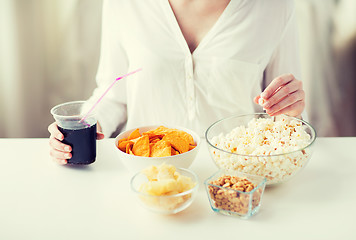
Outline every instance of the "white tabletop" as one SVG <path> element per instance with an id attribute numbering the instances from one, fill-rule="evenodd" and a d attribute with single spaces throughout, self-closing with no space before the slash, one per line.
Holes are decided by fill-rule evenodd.
<path id="1" fill-rule="evenodd" d="M 114 152 L 114 139 L 98 141 L 98 154 L 96 163 L 83 168 L 60 166 L 51 161 L 49 156 L 48 139 L 0 139 L 0 239 L 46 239 L 50 240 L 61 239 L 106 239 L 236 239 L 296 239 L 356 239 L 356 138 L 319 138 L 316 143 L 314 153 L 306 168 L 291 180 L 279 186 L 266 188 L 259 213 L 247 220 L 243 220 L 218 214 L 212 211 L 202 182 L 217 170 L 209 155 L 204 141 L 197 157 L 191 168 L 200 177 L 200 190 L 193 204 L 183 212 L 167 216 L 154 214 L 142 208 L 136 201 L 129 187 L 130 175 L 126 171 Z"/>

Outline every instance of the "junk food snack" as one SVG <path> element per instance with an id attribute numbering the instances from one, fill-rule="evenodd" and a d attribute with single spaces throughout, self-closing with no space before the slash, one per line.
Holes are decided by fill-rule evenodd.
<path id="1" fill-rule="evenodd" d="M 197 146 L 196 145 L 192 136 L 186 132 L 178 129 L 174 129 L 161 126 L 155 129 L 141 133 L 140 133 L 139 129 L 134 130 L 128 137 L 123 139 L 119 140 L 117 147 L 122 151 L 126 153 L 138 156 L 151 157 L 164 157 L 171 156 L 183 153 L 193 149 Z"/>
<path id="2" fill-rule="evenodd" d="M 194 183 L 190 177 L 184 176 L 177 172 L 175 166 L 171 165 L 166 165 L 164 163 L 158 166 L 152 166 L 141 171 L 147 176 L 148 182 L 142 184 L 140 188 L 140 192 L 155 196 L 167 196 L 176 194 L 184 192 L 189 190 L 194 187 L 196 183 Z"/>
<path id="3" fill-rule="evenodd" d="M 310 152 L 306 149 L 302 149 L 309 145 L 312 137 L 306 132 L 305 128 L 301 122 L 296 120 L 283 117 L 275 122 L 272 118 L 260 118 L 250 120 L 247 126 L 242 125 L 235 128 L 226 134 L 221 134 L 212 138 L 211 142 L 218 148 L 225 151 L 212 150 L 213 157 L 218 166 L 224 169 L 241 171 L 246 173 L 264 176 L 268 179 L 268 184 L 283 182 L 302 168 L 310 157 Z M 234 154 L 226 153 L 230 152 Z"/>
<path id="4" fill-rule="evenodd" d="M 209 185 L 209 193 L 211 198 L 214 202 L 214 206 L 217 208 L 241 214 L 247 214 L 251 206 L 253 209 L 259 205 L 262 193 L 262 189 L 259 189 L 253 193 L 253 195 L 247 194 L 257 187 L 254 184 L 246 178 L 242 178 L 234 176 L 224 175 L 218 179 L 209 183 L 215 186 Z"/>
<path id="5" fill-rule="evenodd" d="M 192 197 L 192 193 L 183 194 L 179 194 L 189 190 L 193 188 L 197 185 L 190 177 L 180 174 L 173 165 L 167 165 L 163 163 L 159 166 L 152 166 L 143 170 L 142 172 L 147 178 L 149 180 L 141 185 L 139 191 L 145 194 L 141 196 L 141 200 L 147 205 L 161 210 L 173 210 L 178 208 L 184 204 Z"/>

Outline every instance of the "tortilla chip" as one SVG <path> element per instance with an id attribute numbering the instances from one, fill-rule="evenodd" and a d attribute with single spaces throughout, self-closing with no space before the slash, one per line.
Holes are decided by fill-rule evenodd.
<path id="1" fill-rule="evenodd" d="M 186 140 L 189 144 L 190 145 L 195 145 L 195 143 L 193 137 L 188 133 L 181 130 L 175 129 L 175 130 L 178 134 L 181 137 Z"/>
<path id="2" fill-rule="evenodd" d="M 195 148 L 197 146 L 195 145 L 189 145 L 189 151 Z"/>
<path id="3" fill-rule="evenodd" d="M 129 149 L 129 154 L 132 155 L 136 155 L 131 151 L 133 150 Z"/>
<path id="4" fill-rule="evenodd" d="M 132 148 L 134 144 L 133 142 L 129 141 L 126 145 L 126 147 L 125 152 L 129 154 L 130 154 L 131 151 L 132 153 Z"/>
<path id="5" fill-rule="evenodd" d="M 126 152 L 126 148 L 127 144 L 131 141 L 129 140 L 124 140 L 126 141 L 122 141 L 120 142 L 119 140 L 118 147 L 121 151 Z"/>
<path id="6" fill-rule="evenodd" d="M 150 143 L 156 143 L 162 139 L 160 138 L 157 137 L 157 138 L 150 139 Z"/>
<path id="7" fill-rule="evenodd" d="M 143 136 L 139 138 L 138 138 L 136 142 L 134 144 L 132 148 L 132 151 L 134 155 L 139 156 L 149 157 L 150 153 L 149 138 L 148 136 Z"/>
<path id="8" fill-rule="evenodd" d="M 176 155 L 176 151 L 172 146 L 171 148 L 171 156 L 172 156 Z"/>
<path id="9" fill-rule="evenodd" d="M 150 157 L 162 157 L 171 156 L 171 147 L 169 143 L 165 141 L 161 140 L 160 140 L 152 146 Z"/>
<path id="10" fill-rule="evenodd" d="M 130 134 L 128 138 L 129 140 L 134 139 L 141 137 L 141 135 L 139 131 L 139 129 L 134 130 L 131 134 Z"/>
<path id="11" fill-rule="evenodd" d="M 119 148 L 120 143 L 121 143 L 128 140 L 127 138 L 122 138 L 124 139 L 120 139 L 118 142 L 117 147 Z"/>
<path id="12" fill-rule="evenodd" d="M 177 129 L 173 129 L 162 126 L 159 126 L 159 127 L 153 130 L 146 132 L 147 133 L 153 133 L 159 135 L 159 134 L 164 135 L 166 135 L 173 132 L 177 132 L 182 138 L 186 139 L 190 145 L 195 145 L 195 143 L 193 137 L 188 133 L 182 130 Z"/>
<path id="13" fill-rule="evenodd" d="M 119 140 L 117 146 L 120 150 L 129 154 L 148 157 L 148 156 L 157 157 L 176 155 L 194 149 L 196 145 L 192 136 L 188 133 L 182 130 L 169 128 L 162 126 L 160 126 L 155 129 L 141 133 L 140 135 L 139 129 L 135 129 L 129 136 L 128 138 L 124 138 Z"/>
<path id="14" fill-rule="evenodd" d="M 171 132 L 165 135 L 162 140 L 166 141 L 171 144 L 172 147 L 179 151 L 179 153 L 183 153 L 189 151 L 189 142 L 184 138 L 179 133 L 174 131 L 175 132 Z"/>
<path id="15" fill-rule="evenodd" d="M 145 132 L 148 134 L 160 135 L 164 135 L 170 132 L 169 128 L 163 126 L 159 126 L 158 128 Z"/>

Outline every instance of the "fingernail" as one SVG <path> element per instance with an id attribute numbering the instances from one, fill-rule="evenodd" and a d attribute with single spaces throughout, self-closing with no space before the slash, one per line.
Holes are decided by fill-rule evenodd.
<path id="1" fill-rule="evenodd" d="M 70 147 L 68 146 L 67 145 L 64 149 L 64 150 L 69 152 L 70 151 Z"/>
<path id="2" fill-rule="evenodd" d="M 61 163 L 63 164 L 67 164 L 67 160 L 62 160 Z"/>
<path id="3" fill-rule="evenodd" d="M 57 135 L 57 139 L 62 140 L 63 139 L 63 135 L 59 134 Z"/>
<path id="4" fill-rule="evenodd" d="M 70 154 L 68 153 L 64 155 L 66 159 L 67 158 L 70 158 Z"/>

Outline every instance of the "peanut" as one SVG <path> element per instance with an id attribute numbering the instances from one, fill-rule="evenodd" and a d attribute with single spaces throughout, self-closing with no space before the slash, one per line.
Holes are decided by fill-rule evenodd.
<path id="1" fill-rule="evenodd" d="M 214 181 L 211 181 L 210 184 L 211 184 L 225 188 L 233 189 L 229 190 L 220 188 L 212 186 L 209 186 L 209 193 L 211 197 L 214 202 L 215 207 L 221 209 L 226 210 L 244 215 L 249 212 L 249 203 L 251 202 L 253 210 L 259 204 L 262 191 L 263 190 L 259 189 L 252 194 L 254 195 L 240 193 L 235 191 L 236 190 L 247 193 L 251 191 L 257 186 L 245 178 L 241 178 L 234 176 L 224 175 Z"/>

